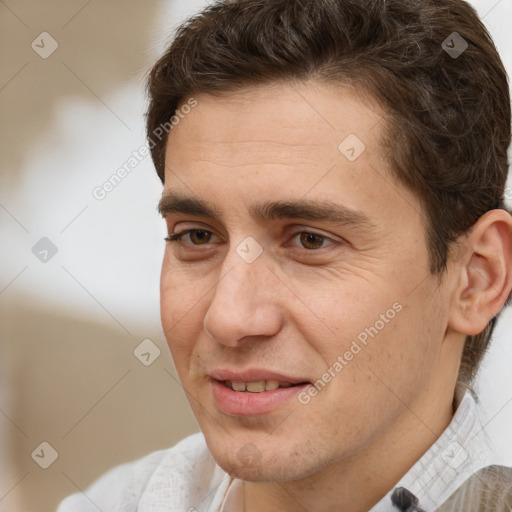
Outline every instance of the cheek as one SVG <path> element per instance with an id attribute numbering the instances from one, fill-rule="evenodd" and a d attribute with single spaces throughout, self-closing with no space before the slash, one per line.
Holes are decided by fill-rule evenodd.
<path id="1" fill-rule="evenodd" d="M 399 382 L 405 386 L 412 380 L 426 380 L 430 370 L 435 363 L 438 347 L 432 345 L 439 344 L 443 336 L 443 298 L 433 294 L 431 286 L 420 287 L 410 295 L 410 287 L 403 281 L 380 286 L 378 277 L 374 276 L 373 282 L 365 280 L 337 282 L 334 287 L 324 286 L 316 292 L 314 287 L 296 291 L 308 297 L 307 306 L 310 313 L 305 315 L 303 310 L 296 310 L 294 322 L 316 356 L 311 353 L 311 361 L 317 360 L 316 372 L 330 371 L 336 375 L 334 388 L 341 386 L 346 389 L 356 386 L 366 387 L 377 378 L 371 373 L 372 369 L 387 382 Z M 398 367 L 406 369 L 404 375 L 398 376 L 395 372 Z"/>
<path id="2" fill-rule="evenodd" d="M 351 342 L 359 339 L 364 343 L 376 330 L 380 333 L 388 328 L 400 315 L 393 306 L 393 293 L 382 293 L 380 289 L 361 280 L 345 280 L 332 282 L 327 286 L 308 286 L 307 289 L 297 290 L 297 295 L 307 297 L 306 305 L 308 310 L 306 315 L 303 308 L 295 311 L 295 322 L 299 325 L 305 339 L 318 351 L 332 359 L 343 353 L 350 348 Z M 384 314 L 384 320 L 380 319 Z"/>
<path id="3" fill-rule="evenodd" d="M 162 328 L 172 355 L 177 366 L 180 359 L 192 350 L 194 342 L 202 328 L 203 322 L 202 302 L 205 293 L 200 284 L 180 277 L 179 273 L 163 270 L 160 283 L 160 311 Z"/>
<path id="4" fill-rule="evenodd" d="M 429 385 L 437 364 L 444 334 L 443 298 L 436 295 L 430 295 L 418 290 L 416 295 L 407 297 L 403 296 L 392 304 L 399 306 L 395 311 L 383 309 L 384 317 L 369 318 L 368 326 L 362 331 L 365 344 L 358 343 L 363 350 L 354 358 L 353 368 L 348 368 L 350 376 L 360 381 L 361 390 L 371 391 L 371 400 L 376 411 L 382 406 L 400 407 L 400 403 L 414 403 Z"/>

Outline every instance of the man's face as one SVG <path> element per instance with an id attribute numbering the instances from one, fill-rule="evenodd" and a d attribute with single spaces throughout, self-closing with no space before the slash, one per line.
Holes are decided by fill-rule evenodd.
<path id="1" fill-rule="evenodd" d="M 333 463 L 361 456 L 383 441 L 406 435 L 404 427 L 426 428 L 418 418 L 436 388 L 435 380 L 442 372 L 442 343 L 447 325 L 447 295 L 429 269 L 424 220 L 419 200 L 393 179 L 379 145 L 385 123 L 377 106 L 361 103 L 352 92 L 313 82 L 301 85 L 275 84 L 217 97 L 196 95 L 197 106 L 171 131 L 167 148 L 164 197 L 161 206 L 170 234 L 194 230 L 166 247 L 161 279 L 161 312 L 163 328 L 181 381 L 209 447 L 221 467 L 246 480 L 291 480 L 310 475 Z M 197 211 L 197 204 L 173 201 L 171 195 L 206 203 L 212 211 Z"/>

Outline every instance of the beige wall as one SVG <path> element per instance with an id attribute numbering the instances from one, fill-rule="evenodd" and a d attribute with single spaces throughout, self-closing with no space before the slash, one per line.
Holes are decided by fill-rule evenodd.
<path id="1" fill-rule="evenodd" d="M 20 1 L 0 2 L 0 124 L 1 136 L 0 221 L 2 228 L 0 295 L 0 511 L 52 512 L 63 497 L 86 487 L 105 470 L 119 463 L 137 458 L 157 449 L 168 447 L 197 428 L 174 372 L 158 320 L 158 267 L 162 244 L 157 226 L 160 222 L 154 210 L 160 187 L 148 160 L 142 163 L 111 196 L 100 202 L 91 195 L 94 187 L 104 182 L 143 141 L 143 73 L 158 51 L 161 35 L 155 28 L 160 17 L 159 1 Z M 146 368 L 133 354 L 135 347 L 149 337 L 161 351 L 161 356 Z M 58 459 L 45 470 L 30 455 L 45 440 L 58 452 Z M 31 249 L 45 235 L 58 247 L 58 253 L 45 264 L 37 259 Z M 35 37 L 46 31 L 59 43 L 56 51 L 44 60 L 30 46 L 34 39 L 42 51 L 48 51 L 50 41 Z"/>
<path id="2" fill-rule="evenodd" d="M 1 512 L 32 511 L 52 511 L 64 496 L 85 488 L 104 471 L 116 464 L 140 457 L 152 451 L 170 446 L 197 428 L 175 374 L 160 333 L 156 330 L 150 337 L 161 350 L 161 356 L 149 366 L 145 366 L 131 353 L 140 341 L 130 337 L 118 329 L 24 304 L 14 303 L 1 306 L 2 343 L 1 356 L 4 368 L 3 381 L 8 387 L 9 395 L 3 397 L 0 424 L 7 439 L 6 453 L 2 453 L 0 508 Z M 31 457 L 33 450 L 45 440 L 58 452 L 59 458 L 47 469 L 40 468 Z M 4 497 L 14 484 L 14 489 Z"/>

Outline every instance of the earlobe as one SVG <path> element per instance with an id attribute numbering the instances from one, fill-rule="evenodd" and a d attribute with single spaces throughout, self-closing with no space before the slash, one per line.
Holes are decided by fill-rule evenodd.
<path id="1" fill-rule="evenodd" d="M 453 297 L 450 315 L 450 325 L 454 330 L 467 335 L 476 335 L 482 332 L 490 320 L 500 312 L 512 289 L 512 216 L 504 210 L 492 210 L 483 215 L 472 228 L 465 241 L 466 251 L 463 258 L 454 265 L 453 271 L 457 272 L 458 278 Z"/>

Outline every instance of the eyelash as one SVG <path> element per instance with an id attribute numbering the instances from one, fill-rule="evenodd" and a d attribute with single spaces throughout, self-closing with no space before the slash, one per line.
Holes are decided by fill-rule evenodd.
<path id="1" fill-rule="evenodd" d="M 164 239 L 167 243 L 180 242 L 184 236 L 192 232 L 196 231 L 200 231 L 206 233 L 213 234 L 212 232 L 204 229 L 192 228 L 194 229 L 188 229 L 181 232 L 171 234 L 165 237 Z M 302 247 L 303 250 L 309 252 L 314 252 L 334 244 L 337 242 L 322 234 L 308 231 L 301 231 L 292 235 L 291 239 L 293 239 L 299 235 L 303 234 L 307 234 L 314 235 L 328 241 L 333 242 L 327 246 L 314 249 L 309 249 Z M 198 247 L 202 244 L 186 244 Z"/>

